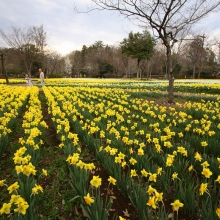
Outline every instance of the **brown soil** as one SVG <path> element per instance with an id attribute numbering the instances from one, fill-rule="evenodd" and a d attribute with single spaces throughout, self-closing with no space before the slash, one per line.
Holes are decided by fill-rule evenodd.
<path id="1" fill-rule="evenodd" d="M 110 211 L 109 218 L 109 219 L 113 219 L 114 214 L 125 218 L 127 219 L 129 216 L 129 220 L 138 220 L 138 214 L 135 208 L 132 206 L 130 201 L 128 197 L 123 196 L 121 192 L 119 191 L 117 187 L 111 184 L 109 185 L 108 179 L 109 177 L 105 170 L 102 166 L 98 166 L 100 167 L 97 167 L 95 173 L 92 175 L 97 175 L 102 179 L 101 192 L 103 198 L 104 200 L 107 193 L 110 198 L 111 198 L 113 203 Z"/>

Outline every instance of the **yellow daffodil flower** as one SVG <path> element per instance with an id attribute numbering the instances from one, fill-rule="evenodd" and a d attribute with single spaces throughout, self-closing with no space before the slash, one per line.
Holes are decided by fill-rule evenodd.
<path id="1" fill-rule="evenodd" d="M 0 180 L 0 187 L 6 184 L 3 183 L 7 180 Z"/>
<path id="2" fill-rule="evenodd" d="M 201 162 L 202 158 L 200 154 L 197 152 L 196 151 L 194 158 L 199 161 Z"/>
<path id="3" fill-rule="evenodd" d="M 172 203 L 171 203 L 173 211 L 177 211 L 178 213 L 179 208 L 184 206 L 185 205 L 178 200 L 176 200 Z"/>
<path id="4" fill-rule="evenodd" d="M 176 179 L 177 178 L 178 180 L 178 173 L 174 172 L 172 175 L 172 180 Z"/>
<path id="5" fill-rule="evenodd" d="M 112 178 L 114 177 L 109 176 L 108 180 L 109 182 L 110 183 L 114 185 L 116 184 L 116 179 Z"/>
<path id="6" fill-rule="evenodd" d="M 190 165 L 188 169 L 190 171 L 192 171 L 194 169 L 193 166 L 194 165 Z"/>
<path id="7" fill-rule="evenodd" d="M 214 181 L 217 182 L 220 184 L 220 175 L 218 175 L 217 179 Z"/>
<path id="8" fill-rule="evenodd" d="M 11 195 L 10 203 L 17 203 L 20 197 L 20 195 Z"/>
<path id="9" fill-rule="evenodd" d="M 210 166 L 208 162 L 206 161 L 201 164 L 203 168 L 208 168 L 206 167 Z"/>
<path id="10" fill-rule="evenodd" d="M 1 216 L 3 214 L 10 214 L 11 203 L 3 203 L 3 205 L 1 209 L 0 208 L 0 212 Z"/>
<path id="11" fill-rule="evenodd" d="M 156 182 L 157 178 L 157 174 L 155 172 L 154 174 L 150 173 L 149 174 L 149 181 L 151 181 Z"/>
<path id="12" fill-rule="evenodd" d="M 84 200 L 87 205 L 92 205 L 90 204 L 94 203 L 94 199 L 91 197 L 90 196 L 89 192 L 85 197 L 84 195 Z"/>
<path id="13" fill-rule="evenodd" d="M 129 160 L 132 165 L 135 165 L 133 164 L 137 163 L 137 159 L 136 161 L 132 156 L 130 160 Z"/>
<path id="14" fill-rule="evenodd" d="M 203 196 L 204 192 L 207 192 L 207 187 L 208 183 L 202 183 L 200 186 L 199 191 L 201 196 L 202 194 Z"/>
<path id="15" fill-rule="evenodd" d="M 134 169 L 133 168 L 130 172 L 130 176 L 133 177 L 133 176 L 137 176 L 136 170 Z"/>
<path id="16" fill-rule="evenodd" d="M 99 178 L 99 176 L 93 176 L 93 178 L 90 182 L 90 184 L 94 187 L 98 188 L 101 184 L 102 180 L 103 179 Z"/>
<path id="17" fill-rule="evenodd" d="M 216 213 L 219 218 L 220 218 L 220 208 L 219 207 L 216 209 Z"/>
<path id="18" fill-rule="evenodd" d="M 213 174 L 212 173 L 209 168 L 203 168 L 202 174 L 207 178 L 211 178 L 209 177 Z"/>
<path id="19" fill-rule="evenodd" d="M 9 193 L 10 195 L 11 193 L 19 188 L 18 182 L 16 182 L 12 184 L 8 187 L 7 191 L 8 189 Z"/>
<path id="20" fill-rule="evenodd" d="M 153 195 L 152 197 L 150 197 L 147 203 L 147 205 L 152 207 L 154 209 L 158 208 L 156 207 L 155 198 Z"/>
<path id="21" fill-rule="evenodd" d="M 151 186 L 152 185 L 149 185 L 147 191 L 148 194 L 151 195 L 155 193 L 156 191 L 156 189 Z"/>
<path id="22" fill-rule="evenodd" d="M 201 146 L 205 147 L 209 145 L 208 144 L 206 141 L 202 141 L 204 142 L 201 142 Z"/>
<path id="23" fill-rule="evenodd" d="M 17 204 L 17 208 L 13 210 L 16 212 L 20 213 L 24 215 L 26 214 L 26 211 L 29 206 L 27 202 L 22 198 L 20 198 L 18 202 L 15 204 Z"/>

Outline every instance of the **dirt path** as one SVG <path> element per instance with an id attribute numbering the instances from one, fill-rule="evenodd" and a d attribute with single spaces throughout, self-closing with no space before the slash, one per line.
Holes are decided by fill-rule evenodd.
<path id="1" fill-rule="evenodd" d="M 31 86 L 26 83 L 22 83 L 24 84 L 9 84 L 9 86 L 21 86 L 27 87 Z M 37 81 L 32 81 L 32 85 L 34 86 L 37 85 L 35 86 L 40 85 L 41 86 L 40 83 L 39 85 Z M 43 91 L 42 88 L 43 87 L 39 87 L 39 92 Z"/>

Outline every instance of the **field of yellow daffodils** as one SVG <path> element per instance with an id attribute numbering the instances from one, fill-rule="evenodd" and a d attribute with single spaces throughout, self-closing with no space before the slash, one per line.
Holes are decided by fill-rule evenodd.
<path id="1" fill-rule="evenodd" d="M 166 101 L 168 81 L 157 81 L 82 79 L 46 79 L 46 86 L 42 87 L 42 92 L 37 86 L 14 86 L 0 85 L 0 142 L 1 170 L 7 169 L 6 176 L 1 175 L 0 184 L 1 193 L 0 204 L 0 219 L 52 219 L 129 220 L 152 220 L 156 219 L 163 220 L 174 219 L 211 220 L 220 219 L 220 82 L 216 80 L 175 80 L 175 103 L 169 105 Z M 57 190 L 50 182 L 56 179 L 55 171 L 61 165 L 66 167 L 63 173 L 63 189 L 68 187 L 69 198 L 60 200 L 61 206 L 56 205 L 56 217 L 51 218 L 47 216 L 54 203 L 47 201 L 51 206 L 45 207 L 43 202 L 45 193 Z M 54 172 L 48 172 L 58 156 L 60 163 Z M 133 214 L 127 209 L 117 212 L 120 203 L 126 207 L 132 207 Z M 116 189 L 124 200 L 117 201 Z M 50 157 L 43 153 L 45 149 L 51 150 Z M 10 166 L 7 166 L 9 159 L 8 154 L 12 154 Z M 15 128 L 18 121 L 21 125 L 19 131 Z M 61 214 L 67 209 L 70 214 L 65 216 Z M 59 193 L 53 197 L 63 196 Z M 52 142 L 55 137 L 57 142 Z"/>

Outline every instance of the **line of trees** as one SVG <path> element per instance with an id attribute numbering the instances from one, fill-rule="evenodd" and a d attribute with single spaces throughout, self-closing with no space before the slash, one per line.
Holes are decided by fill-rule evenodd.
<path id="1" fill-rule="evenodd" d="M 106 77 L 117 78 L 121 77 L 128 78 L 168 78 L 168 70 L 166 53 L 166 49 L 159 39 L 156 40 L 146 29 L 141 33 L 136 33 L 130 32 L 127 38 L 123 39 L 118 45 L 106 45 L 101 41 L 97 41 L 92 45 L 88 46 L 84 45 L 80 51 L 74 51 L 64 57 L 59 54 L 59 52 L 47 48 L 47 39 L 45 30 L 42 25 L 22 29 L 18 27 L 12 27 L 10 32 L 6 33 L 0 30 L 1 35 L 7 44 L 7 48 L 1 49 L 2 54 L 4 55 L 5 69 L 9 76 L 18 77 L 23 77 L 26 73 L 33 77 L 38 77 L 38 69 L 42 67 L 47 77 Z M 199 35 L 191 35 L 190 40 L 184 40 L 179 42 L 178 46 L 173 48 L 171 58 L 172 62 L 172 73 L 175 78 L 198 78 L 200 73 L 200 78 L 214 78 L 218 76 L 219 72 L 219 58 L 213 48 L 213 44 L 206 37 L 204 45 L 204 39 Z M 202 66 L 201 73 L 199 71 Z"/>
<path id="2" fill-rule="evenodd" d="M 104 45 L 103 41 L 98 41 L 88 47 L 84 45 L 81 51 L 73 51 L 68 57 L 72 68 L 69 72 L 71 77 L 106 77 L 145 78 L 164 78 L 168 77 L 168 71 L 166 53 L 164 46 L 158 40 L 156 41 L 146 30 L 142 33 L 129 33 L 128 38 L 124 39 L 119 45 L 115 46 Z M 217 51 L 216 52 L 211 44 L 208 41 L 204 47 L 202 40 L 199 35 L 189 37 L 192 39 L 178 43 L 178 47 L 174 48 L 171 56 L 172 64 L 172 73 L 175 78 L 216 78 L 220 72 L 219 61 L 219 57 Z M 199 77 L 199 72 L 201 65 L 202 67 L 201 73 Z"/>

